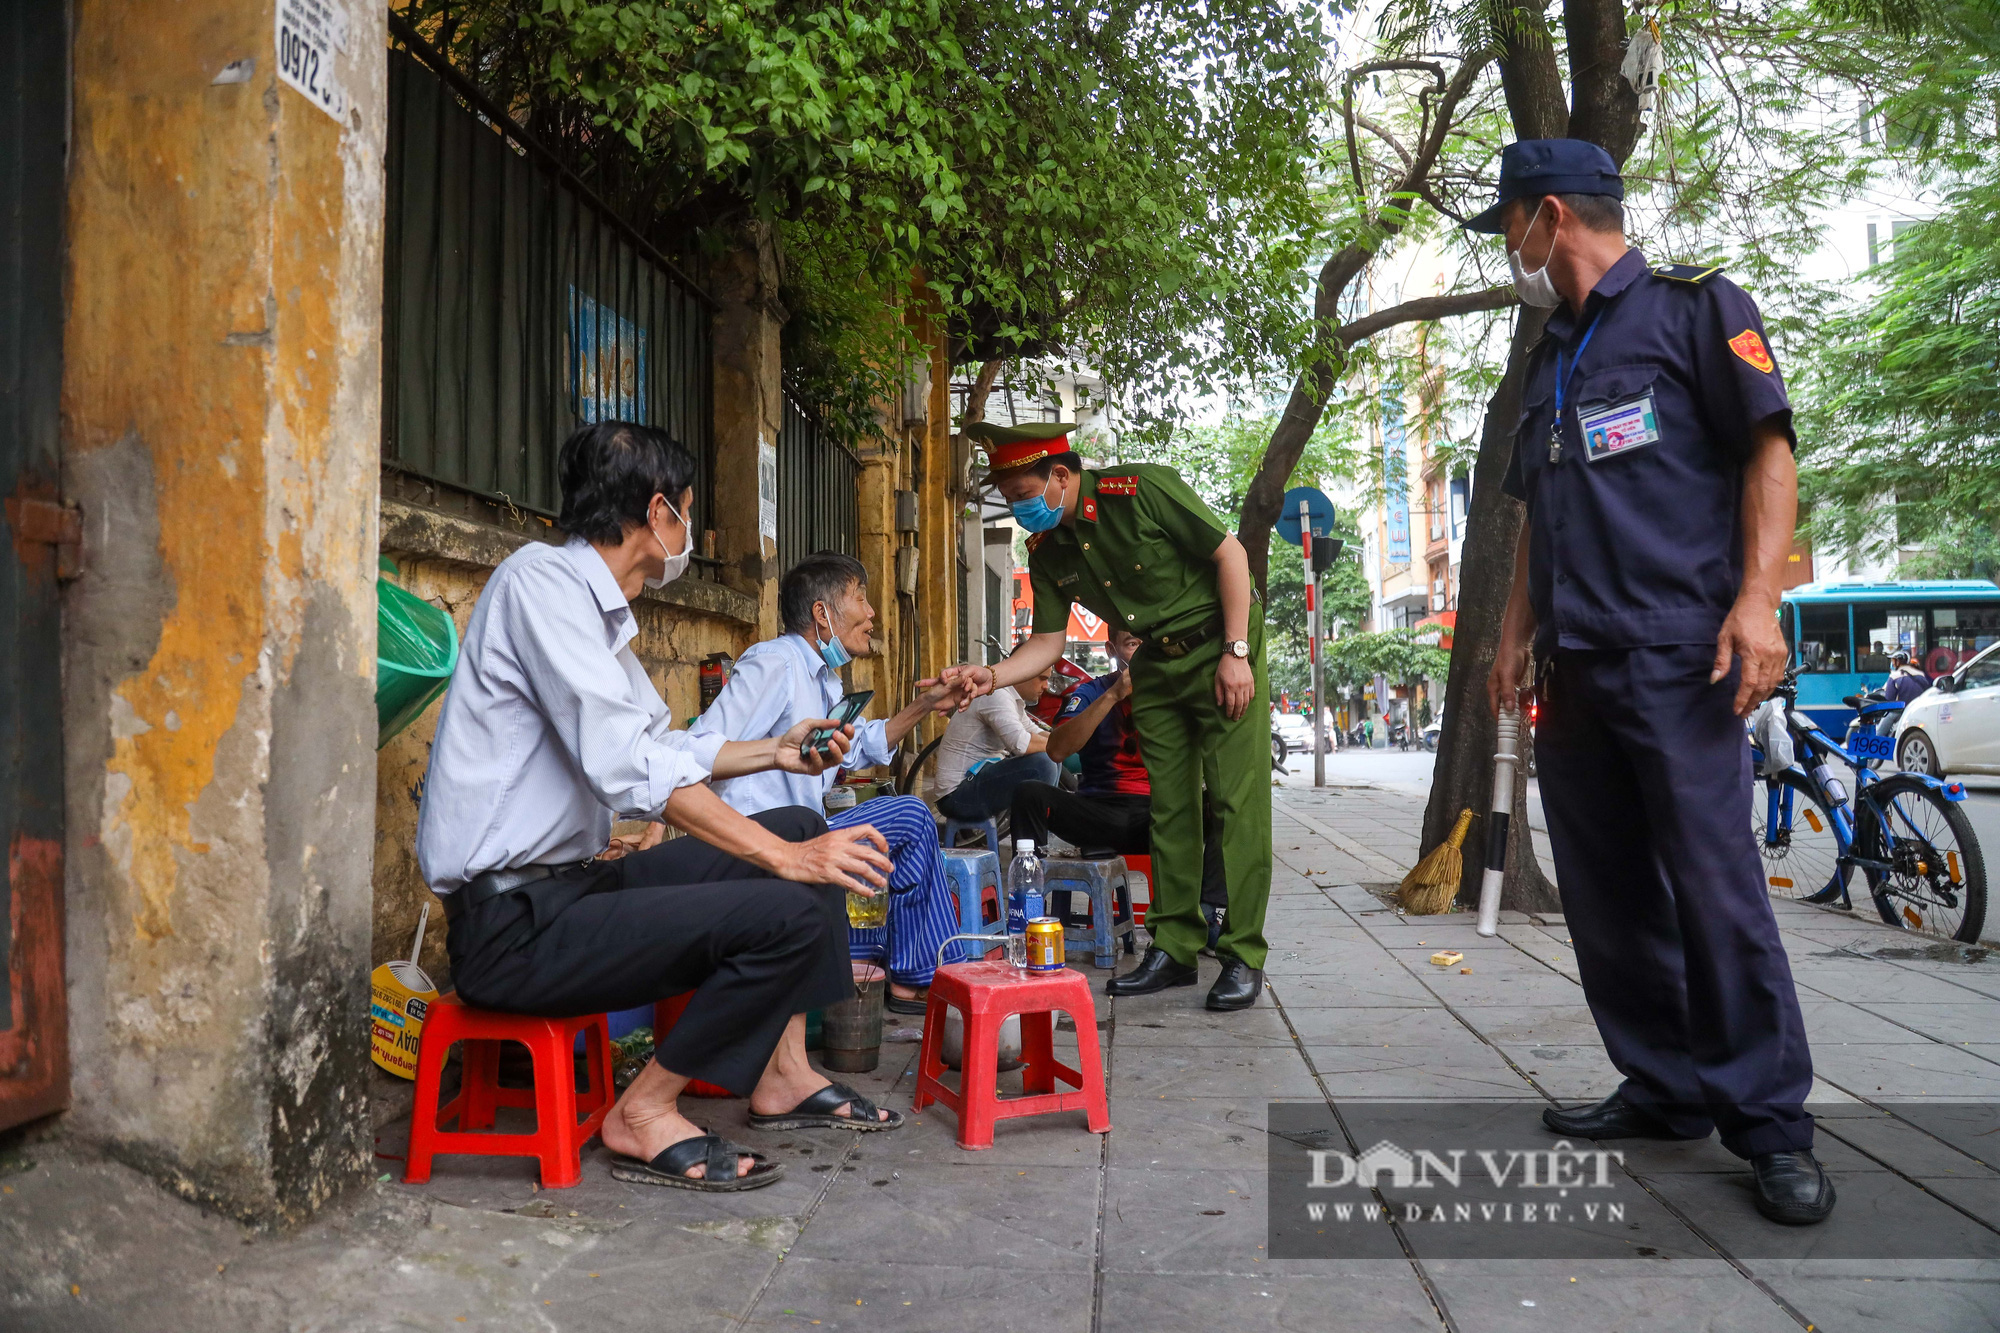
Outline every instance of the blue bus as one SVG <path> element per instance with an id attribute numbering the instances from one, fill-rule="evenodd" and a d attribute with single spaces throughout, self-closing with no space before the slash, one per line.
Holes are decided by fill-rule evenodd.
<path id="1" fill-rule="evenodd" d="M 1961 662 L 2000 639 L 2000 588 L 1988 581 L 1972 579 L 1877 582 L 1814 582 L 1784 592 L 1780 619 L 1798 672 L 1798 706 L 1831 736 L 1842 736 L 1853 713 L 1840 700 L 1884 683 L 1890 670 L 1890 654 L 1900 648 L 1910 651 L 1923 670 L 1933 678 L 1954 670 Z"/>

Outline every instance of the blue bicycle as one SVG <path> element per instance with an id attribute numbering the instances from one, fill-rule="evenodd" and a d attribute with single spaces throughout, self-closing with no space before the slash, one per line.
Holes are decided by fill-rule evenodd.
<path id="1" fill-rule="evenodd" d="M 1844 701 L 1857 711 L 1842 745 L 1796 709 L 1796 674 L 1788 672 L 1775 695 L 1782 701 L 1797 762 L 1765 780 L 1752 814 L 1771 892 L 1783 897 L 1852 909 L 1849 888 L 1859 868 L 1880 917 L 1890 925 L 1970 943 L 1981 938 L 1987 906 L 1986 872 L 1976 837 L 1960 806 L 1966 797 L 1962 784 L 1911 771 L 1879 775 L 1876 767 L 1894 758 L 1893 722 L 1903 705 L 1857 696 Z M 1836 758 L 1851 768 L 1856 788 L 1851 795 L 1829 766 Z"/>

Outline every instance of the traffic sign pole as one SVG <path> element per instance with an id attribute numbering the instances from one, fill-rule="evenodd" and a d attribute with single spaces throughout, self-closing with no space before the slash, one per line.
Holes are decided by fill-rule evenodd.
<path id="1" fill-rule="evenodd" d="M 1325 786 L 1325 733 L 1322 719 L 1324 712 L 1321 612 L 1318 594 L 1318 581 L 1314 566 L 1309 501 L 1303 497 L 1299 501 L 1300 527 L 1305 537 L 1301 544 L 1304 561 L 1304 584 L 1307 607 L 1312 708 L 1309 719 L 1314 758 L 1314 787 L 1320 788 Z"/>

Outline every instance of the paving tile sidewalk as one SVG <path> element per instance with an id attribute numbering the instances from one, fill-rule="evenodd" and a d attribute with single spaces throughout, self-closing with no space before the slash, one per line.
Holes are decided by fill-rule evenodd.
<path id="1" fill-rule="evenodd" d="M 741 1102 L 710 1102 L 698 1118 L 789 1163 L 786 1180 L 767 1190 L 722 1198 L 617 1184 L 593 1145 L 577 1189 L 539 1192 L 528 1162 L 442 1158 L 428 1186 L 379 1183 L 301 1232 L 274 1236 L 198 1212 L 126 1169 L 54 1141 L 27 1145 L 0 1169 L 0 1329 L 679 1330 L 803 1329 L 1115 1333 L 1190 1329 L 1963 1330 L 2000 1328 L 2000 1200 L 1999 1141 L 1880 1112 L 1886 1103 L 2000 1102 L 2000 962 L 1907 958 L 1909 939 L 1869 922 L 1787 903 L 1778 906 L 1821 1076 L 1821 1146 L 1844 1194 L 1823 1252 L 1872 1257 L 1765 1260 L 1738 1164 L 1712 1144 L 1639 1144 L 1626 1159 L 1661 1203 L 1651 1257 L 1573 1262 L 1426 1258 L 1423 1242 L 1370 1259 L 1273 1260 L 1266 1251 L 1267 1126 L 1273 1101 L 1336 1107 L 1363 1119 L 1369 1102 L 1440 1099 L 1494 1101 L 1503 1115 L 1604 1095 L 1617 1081 L 1596 1039 L 1560 919 L 1510 918 L 1497 941 L 1478 938 L 1466 916 L 1402 918 L 1368 886 L 1397 880 L 1415 856 L 1422 798 L 1405 790 L 1290 787 L 1277 792 L 1269 999 L 1248 1014 L 1207 1015 L 1199 987 L 1097 1005 L 1114 1129 L 1098 1139 L 1073 1115 L 1001 1123 L 992 1150 L 959 1150 L 952 1115 L 934 1107 L 896 1134 L 759 1134 L 745 1127 Z M 915 1032 L 893 1028 L 881 1070 L 851 1081 L 894 1106 L 909 1108 Z M 376 1147 L 383 1171 L 399 1175 L 403 1126 L 388 1125 Z M 1469 972 L 1427 963 L 1439 946 L 1463 950 Z M 1956 1258 L 1912 1246 L 1945 1235 Z"/>

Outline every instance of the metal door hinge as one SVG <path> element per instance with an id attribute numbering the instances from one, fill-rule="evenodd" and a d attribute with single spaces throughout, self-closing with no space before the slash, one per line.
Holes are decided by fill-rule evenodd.
<path id="1" fill-rule="evenodd" d="M 17 548 L 28 545 L 49 545 L 56 549 L 56 577 L 60 580 L 75 579 L 81 572 L 82 540 L 81 512 L 77 507 L 43 499 L 11 497 L 5 501 L 5 511 Z"/>

